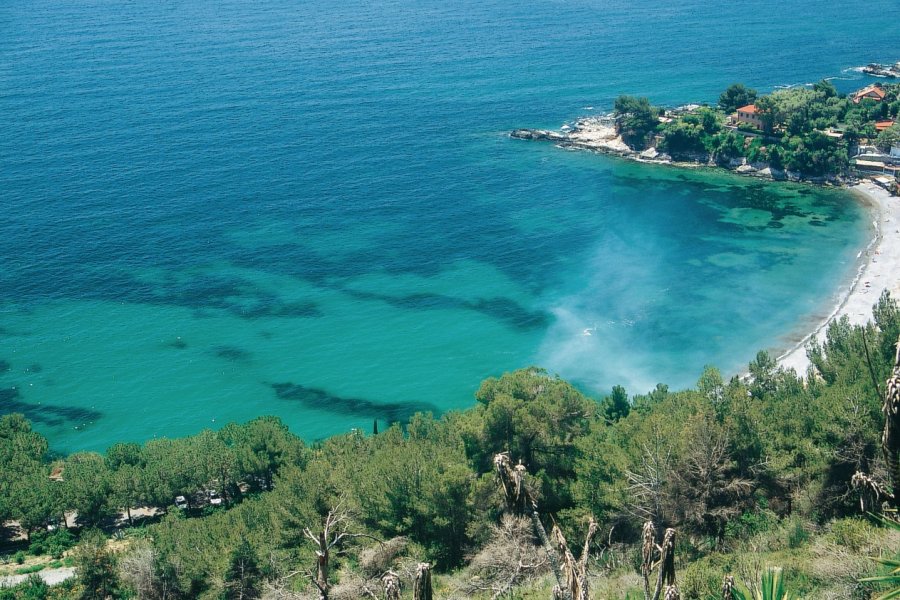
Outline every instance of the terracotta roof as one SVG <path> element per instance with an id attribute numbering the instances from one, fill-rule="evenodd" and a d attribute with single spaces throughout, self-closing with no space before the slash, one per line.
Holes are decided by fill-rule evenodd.
<path id="1" fill-rule="evenodd" d="M 754 104 L 750 104 L 739 108 L 736 110 L 739 112 L 754 114 L 757 112 L 757 108 Z"/>
<path id="2" fill-rule="evenodd" d="M 885 92 L 879 87 L 873 84 L 854 93 L 854 98 L 858 99 L 871 94 L 872 96 L 876 97 L 880 100 L 885 97 Z"/>
<path id="3" fill-rule="evenodd" d="M 878 131 L 882 131 L 889 128 L 894 125 L 894 121 L 890 120 L 883 121 L 877 121 L 875 124 L 875 129 Z"/>

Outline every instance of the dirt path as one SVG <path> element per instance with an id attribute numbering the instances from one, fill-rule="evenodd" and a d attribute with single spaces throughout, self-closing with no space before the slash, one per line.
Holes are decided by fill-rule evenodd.
<path id="1" fill-rule="evenodd" d="M 75 576 L 75 569 L 72 567 L 65 567 L 56 569 L 46 569 L 36 573 L 49 585 L 55 585 Z M 11 587 L 19 584 L 27 580 L 30 575 L 14 575 L 12 576 L 0 577 L 0 587 Z"/>

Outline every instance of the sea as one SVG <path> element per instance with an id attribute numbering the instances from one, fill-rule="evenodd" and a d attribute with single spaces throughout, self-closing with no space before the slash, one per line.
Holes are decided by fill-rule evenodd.
<path id="1" fill-rule="evenodd" d="M 743 371 L 759 350 L 785 351 L 828 315 L 843 295 L 872 236 L 871 214 L 847 191 L 742 178 L 721 172 L 649 166 L 507 137 L 517 127 L 558 128 L 576 118 L 608 111 L 619 94 L 647 96 L 655 104 L 714 103 L 726 86 L 740 81 L 763 92 L 829 78 L 845 93 L 872 81 L 852 67 L 900 59 L 895 0 L 872 0 L 851 6 L 834 0 L 742 1 L 596 0 L 21 0 L 0 5 L 0 413 L 23 412 L 59 453 L 103 449 L 116 442 L 186 435 L 263 415 L 276 415 L 307 441 L 405 419 L 417 411 L 443 412 L 470 407 L 482 379 L 534 365 L 565 378 L 596 399 L 618 384 L 639 395 L 664 382 L 673 390 L 694 385 L 706 365 L 716 365 L 726 378 Z"/>

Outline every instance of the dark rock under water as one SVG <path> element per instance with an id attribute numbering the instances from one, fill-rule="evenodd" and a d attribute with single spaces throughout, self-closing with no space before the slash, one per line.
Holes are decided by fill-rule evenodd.
<path id="1" fill-rule="evenodd" d="M 341 397 L 319 388 L 314 388 L 292 383 L 276 383 L 270 385 L 280 399 L 299 401 L 307 408 L 349 415 L 356 415 L 379 418 L 389 422 L 407 422 L 415 413 L 422 412 L 439 413 L 438 409 L 434 406 L 427 403 L 418 402 L 398 403 L 378 403 L 365 399 Z"/>

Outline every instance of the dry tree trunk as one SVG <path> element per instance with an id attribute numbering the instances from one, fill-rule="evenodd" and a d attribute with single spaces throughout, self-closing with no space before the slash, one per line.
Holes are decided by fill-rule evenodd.
<path id="1" fill-rule="evenodd" d="M 595 519 L 591 518 L 586 536 L 581 559 L 576 561 L 568 546 L 567 541 L 558 526 L 554 525 L 551 534 L 556 544 L 558 552 L 562 557 L 566 582 L 566 589 L 573 600 L 589 600 L 590 596 L 589 589 L 589 583 L 586 572 L 589 555 L 589 546 L 598 529 Z M 553 592 L 554 599 L 562 597 L 562 589 L 556 586 Z"/>
<path id="2" fill-rule="evenodd" d="M 330 548 L 327 542 L 327 524 L 317 537 L 312 535 L 307 529 L 307 534 L 316 544 L 316 569 L 314 582 L 319 591 L 320 600 L 328 600 L 329 582 L 328 583 L 330 555 Z"/>
<path id="3" fill-rule="evenodd" d="M 319 594 L 319 600 L 328 600 L 330 591 L 329 574 L 330 552 L 334 547 L 358 538 L 368 538 L 383 543 L 377 539 L 364 533 L 354 533 L 350 531 L 350 514 L 339 504 L 329 511 L 322 523 L 321 531 L 316 535 L 310 528 L 305 528 L 303 532 L 307 539 L 311 541 L 315 549 L 316 559 L 316 565 L 315 574 L 309 573 L 310 578 L 318 590 Z"/>
<path id="4" fill-rule="evenodd" d="M 400 588 L 401 586 L 399 576 L 394 572 L 389 570 L 381 577 L 385 600 L 400 600 Z"/>
<path id="5" fill-rule="evenodd" d="M 735 578 L 731 575 L 727 575 L 723 577 L 722 596 L 723 600 L 735 600 L 734 596 L 735 582 Z"/>
<path id="6" fill-rule="evenodd" d="M 414 585 L 414 600 L 433 600 L 433 594 L 431 576 L 431 565 L 428 563 L 419 563 L 416 570 Z"/>
<path id="7" fill-rule="evenodd" d="M 900 509 L 900 340 L 898 340 L 894 366 L 891 375 L 887 380 L 882 409 L 885 419 L 882 441 L 882 451 L 889 475 L 892 493 L 888 493 L 874 478 L 860 471 L 856 472 L 851 479 L 851 486 L 860 493 L 861 509 L 867 513 L 880 508 L 885 500 L 892 509 Z"/>
<path id="8" fill-rule="evenodd" d="M 571 596 L 563 586 L 563 576 L 559 559 L 548 537 L 539 515 L 536 500 L 532 497 L 525 484 L 526 467 L 520 463 L 513 468 L 509 454 L 505 452 L 494 455 L 494 464 L 498 479 L 503 489 L 507 510 L 516 515 L 525 515 L 530 518 L 535 532 L 546 552 L 552 569 L 561 592 L 560 600 L 573 600 Z"/>
<path id="9" fill-rule="evenodd" d="M 645 600 L 649 600 L 651 596 L 649 579 L 652 569 L 654 552 L 656 545 L 655 541 L 656 537 L 656 529 L 652 521 L 648 521 L 643 525 L 642 532 L 642 546 L 641 551 L 642 555 L 641 572 L 644 583 L 644 592 Z"/>
<path id="10" fill-rule="evenodd" d="M 851 486 L 860 494 L 860 507 L 862 512 L 867 513 L 873 512 L 881 508 L 883 500 L 889 497 L 889 496 L 875 479 L 858 470 L 851 478 Z"/>
<path id="11" fill-rule="evenodd" d="M 885 427 L 882 439 L 882 449 L 891 480 L 893 494 L 888 497 L 891 507 L 895 509 L 900 508 L 900 340 L 898 340 L 894 366 L 891 375 L 887 381 L 883 409 L 885 416 Z"/>
<path id="12" fill-rule="evenodd" d="M 666 529 L 661 546 L 655 543 L 656 529 L 652 522 L 647 521 L 643 527 L 642 540 L 642 562 L 641 571 L 644 582 L 644 592 L 645 600 L 658 600 L 665 590 L 664 600 L 676 600 L 680 597 L 676 582 L 674 560 L 675 530 L 671 528 Z M 653 594 L 650 591 L 650 577 L 655 566 L 657 570 L 657 578 Z M 659 560 L 653 561 L 658 554 Z"/>

